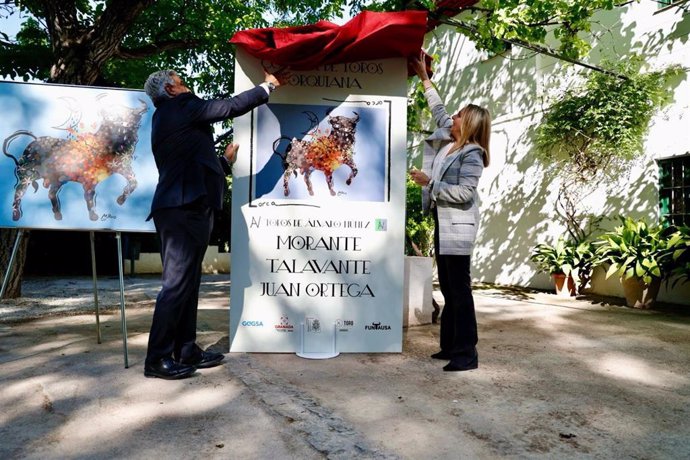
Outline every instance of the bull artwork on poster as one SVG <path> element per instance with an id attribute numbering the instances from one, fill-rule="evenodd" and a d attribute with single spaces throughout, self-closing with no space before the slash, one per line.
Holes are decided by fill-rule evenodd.
<path id="1" fill-rule="evenodd" d="M 231 246 L 233 265 L 244 269 L 231 271 L 230 351 L 329 353 L 337 342 L 337 352 L 401 352 L 402 343 L 402 297 L 406 151 L 406 60 L 394 59 L 330 65 L 311 70 L 293 72 L 289 82 L 271 95 L 269 103 L 234 121 L 235 139 L 241 146 L 233 169 Z M 235 92 L 243 91 L 262 81 L 265 64 L 238 50 Z"/>
<path id="2" fill-rule="evenodd" d="M 256 174 L 256 198 L 293 200 L 297 199 L 316 200 L 326 197 L 352 201 L 383 201 L 385 195 L 386 173 L 386 136 L 374 137 L 370 135 L 372 131 L 386 132 L 387 114 L 385 107 L 372 108 L 357 102 L 345 102 L 338 106 L 320 105 L 268 104 L 257 109 L 257 119 L 258 131 L 272 131 L 270 127 L 278 124 L 280 128 L 280 137 L 273 139 L 261 135 L 257 141 Z"/>
<path id="3" fill-rule="evenodd" d="M 151 223 L 146 220 L 157 178 L 157 172 L 150 149 L 150 122 L 152 110 L 144 93 L 140 91 L 43 84 L 26 84 L 3 82 L 0 86 L 0 106 L 10 119 L 0 129 L 2 152 L 0 158 L 1 196 L 0 226 L 9 227 L 63 229 L 102 229 L 130 231 L 154 231 Z"/>
<path id="4" fill-rule="evenodd" d="M 345 184 L 351 185 L 352 180 L 357 174 L 358 170 L 354 161 L 354 148 L 357 123 L 361 120 L 358 112 L 353 112 L 354 116 L 328 116 L 328 122 L 331 126 L 330 131 L 326 133 L 321 132 L 318 125 L 311 127 L 307 133 L 311 138 L 307 140 L 292 138 L 284 152 L 273 151 L 283 159 L 283 187 L 285 196 L 289 196 L 290 192 L 288 184 L 291 174 L 297 175 L 297 170 L 301 172 L 310 195 L 314 194 L 310 177 L 313 170 L 323 171 L 331 196 L 336 194 L 333 185 L 333 171 L 341 165 L 346 165 L 351 169 Z M 316 117 L 313 112 L 304 112 L 313 122 Z"/>

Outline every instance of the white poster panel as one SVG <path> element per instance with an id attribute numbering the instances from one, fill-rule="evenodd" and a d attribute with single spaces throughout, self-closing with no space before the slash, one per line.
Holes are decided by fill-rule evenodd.
<path id="1" fill-rule="evenodd" d="M 321 353 L 332 351 L 335 341 L 338 352 L 400 352 L 402 348 L 403 261 L 406 149 L 406 63 L 403 58 L 329 65 L 308 71 L 293 71 L 288 85 L 280 87 L 271 96 L 269 103 L 234 121 L 235 141 L 241 145 L 233 172 L 230 351 Z M 236 93 L 263 82 L 262 62 L 237 49 Z"/>
<path id="2" fill-rule="evenodd" d="M 0 126 L 0 140 L 3 150 L 0 156 L 0 228 L 67 229 L 154 232 L 153 221 L 146 222 L 158 176 L 150 145 L 150 129 L 153 107 L 144 91 L 66 85 L 0 82 L 0 111 L 3 115 L 3 122 Z"/>

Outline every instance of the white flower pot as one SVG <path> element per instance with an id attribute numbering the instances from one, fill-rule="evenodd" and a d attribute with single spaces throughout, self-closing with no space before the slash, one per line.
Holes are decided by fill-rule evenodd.
<path id="1" fill-rule="evenodd" d="M 404 327 L 428 324 L 432 323 L 432 313 L 434 310 L 432 302 L 433 280 L 433 257 L 405 256 L 404 277 L 403 324 Z"/>

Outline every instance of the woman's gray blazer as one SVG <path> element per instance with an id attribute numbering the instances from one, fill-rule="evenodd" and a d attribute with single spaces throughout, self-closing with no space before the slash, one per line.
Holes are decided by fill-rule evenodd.
<path id="1" fill-rule="evenodd" d="M 429 212 L 432 199 L 436 202 L 439 224 L 439 240 L 440 247 L 435 249 L 438 255 L 471 255 L 476 237 L 479 221 L 477 185 L 484 168 L 483 157 L 484 153 L 482 148 L 475 144 L 468 144 L 444 158 L 440 181 L 434 181 L 431 187 L 422 187 L 422 205 L 425 212 Z M 431 136 L 425 139 L 423 157 L 423 171 L 431 178 L 434 159 L 439 150 L 453 142 L 450 132 L 453 122 L 436 90 L 431 87 L 425 94 L 435 122 L 438 127 Z"/>

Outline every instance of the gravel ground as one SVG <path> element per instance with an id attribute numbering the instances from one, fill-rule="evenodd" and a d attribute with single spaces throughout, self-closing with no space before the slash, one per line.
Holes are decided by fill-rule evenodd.
<path id="1" fill-rule="evenodd" d="M 198 372 L 193 378 L 171 382 L 143 378 L 143 361 L 158 277 L 125 279 L 130 368 L 123 368 L 118 279 L 99 280 L 103 344 L 95 344 L 92 279 L 30 279 L 23 286 L 25 297 L 18 301 L 0 301 L 0 458 L 243 458 L 382 458 L 469 459 L 522 458 L 671 459 L 690 458 L 690 315 L 686 308 L 662 305 L 660 310 L 644 311 L 622 307 L 619 299 L 586 298 L 560 299 L 547 293 L 483 286 L 475 290 L 479 332 L 480 368 L 471 372 L 443 373 L 444 363 L 428 358 L 438 347 L 438 325 L 409 328 L 404 334 L 403 354 L 343 354 L 330 360 L 307 360 L 292 354 L 228 353 L 225 365 Z M 204 277 L 199 316 L 200 345 L 227 353 L 229 275 Z"/>

